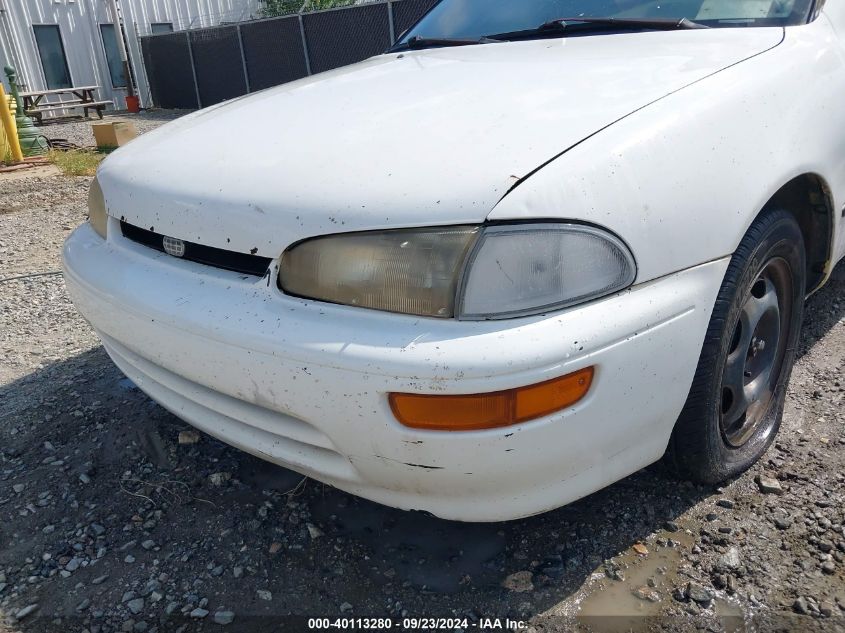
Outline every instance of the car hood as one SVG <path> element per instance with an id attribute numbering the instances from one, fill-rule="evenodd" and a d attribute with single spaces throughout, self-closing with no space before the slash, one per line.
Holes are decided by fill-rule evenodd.
<path id="1" fill-rule="evenodd" d="M 783 29 L 756 28 L 633 33 L 493 44 L 382 55 L 364 62 L 244 97 L 195 113 L 143 136 L 108 157 L 99 171 L 110 214 L 160 233 L 223 248 L 274 257 L 292 242 L 314 235 L 375 228 L 481 222 L 515 183 L 569 148 L 640 108 L 711 74 L 778 45 Z"/>

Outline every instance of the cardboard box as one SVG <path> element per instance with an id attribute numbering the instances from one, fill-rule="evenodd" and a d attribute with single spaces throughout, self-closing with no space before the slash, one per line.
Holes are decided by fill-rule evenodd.
<path id="1" fill-rule="evenodd" d="M 120 147 L 137 137 L 137 130 L 134 124 L 130 122 L 109 122 L 92 124 L 92 128 L 98 149 L 104 149 Z"/>

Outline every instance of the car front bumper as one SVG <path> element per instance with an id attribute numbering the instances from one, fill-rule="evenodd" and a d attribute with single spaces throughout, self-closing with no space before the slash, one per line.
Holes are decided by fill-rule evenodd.
<path id="1" fill-rule="evenodd" d="M 275 262 L 270 276 L 258 279 L 172 258 L 124 239 L 116 222 L 110 218 L 109 239 L 104 241 L 85 223 L 68 238 L 64 248 L 65 279 L 72 301 L 95 329 L 116 365 L 154 400 L 195 427 L 241 449 L 347 491 L 395 507 L 428 511 L 441 517 L 469 521 L 506 520 L 541 512 L 581 498 L 661 458 L 690 386 L 714 301 L 727 265 L 727 258 L 682 271 L 589 304 L 545 316 L 490 322 L 464 322 L 413 317 L 326 304 L 285 296 L 275 287 Z M 388 392 L 483 393 L 538 383 L 591 365 L 597 368 L 589 394 L 572 408 L 518 426 L 475 432 L 418 431 L 401 426 L 392 416 L 387 399 Z"/>

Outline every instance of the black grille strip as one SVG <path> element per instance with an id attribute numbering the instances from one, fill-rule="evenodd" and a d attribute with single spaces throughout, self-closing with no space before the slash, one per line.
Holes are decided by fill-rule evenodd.
<path id="1" fill-rule="evenodd" d="M 263 276 L 269 267 L 272 259 L 184 241 L 185 253 L 180 259 L 186 260 L 222 269 L 255 276 Z M 163 235 L 121 221 L 120 225 L 123 236 L 130 240 L 161 252 L 166 252 L 163 245 Z"/>

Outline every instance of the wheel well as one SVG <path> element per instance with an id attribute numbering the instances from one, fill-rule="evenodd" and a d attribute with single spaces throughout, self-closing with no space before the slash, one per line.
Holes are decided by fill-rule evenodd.
<path id="1" fill-rule="evenodd" d="M 783 185 L 765 205 L 764 210 L 772 208 L 784 209 L 794 216 L 800 227 L 803 235 L 807 257 L 807 290 L 808 294 L 818 288 L 825 279 L 831 250 L 833 207 L 829 189 L 821 177 L 814 174 L 803 174 Z"/>

